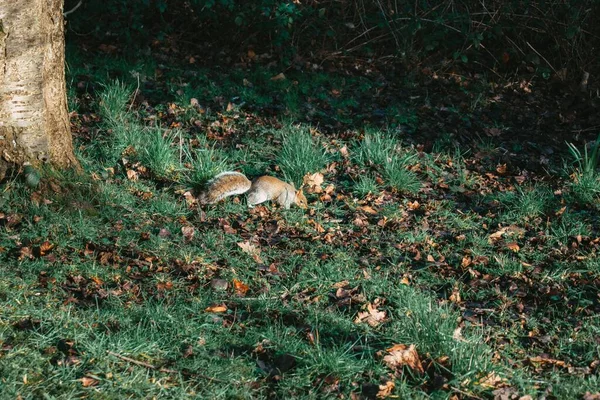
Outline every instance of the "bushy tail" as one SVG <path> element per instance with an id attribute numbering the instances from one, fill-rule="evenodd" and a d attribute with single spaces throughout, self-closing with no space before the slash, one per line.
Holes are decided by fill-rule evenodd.
<path id="1" fill-rule="evenodd" d="M 246 192 L 250 189 L 251 183 L 243 174 L 232 171 L 227 171 L 216 176 L 208 182 L 205 190 L 200 193 L 198 200 L 201 205 L 208 204 L 214 204 L 227 197 L 238 194 L 242 194 Z"/>

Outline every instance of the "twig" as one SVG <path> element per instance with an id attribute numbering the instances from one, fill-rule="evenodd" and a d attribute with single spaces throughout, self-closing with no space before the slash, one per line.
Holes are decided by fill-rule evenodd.
<path id="1" fill-rule="evenodd" d="M 128 110 L 128 112 L 131 112 L 131 110 L 137 97 L 138 91 L 139 93 L 140 83 L 140 76 L 139 72 L 135 72 L 134 74 L 137 79 L 137 86 L 135 92 L 134 90 L 134 95 L 130 103 Z"/>
<path id="2" fill-rule="evenodd" d="M 478 400 L 483 400 L 483 398 L 477 396 L 471 393 L 468 393 L 459 389 L 455 387 L 451 387 L 452 390 L 456 392 Z"/>
<path id="3" fill-rule="evenodd" d="M 189 376 L 194 376 L 221 383 L 225 383 L 225 381 L 220 379 L 200 374 L 183 371 L 179 371 L 175 370 L 156 366 L 146 362 L 141 361 L 119 354 L 109 350 L 107 350 L 107 354 L 111 355 L 124 361 L 153 370 L 155 370 L 163 373 L 174 374 L 181 374 Z"/>
<path id="4" fill-rule="evenodd" d="M 82 4 L 83 2 L 83 0 L 80 0 L 77 5 L 70 10 L 66 12 L 63 12 L 63 16 L 65 17 L 70 14 L 77 10 Z"/>
<path id="5" fill-rule="evenodd" d="M 527 40 L 526 43 L 538 56 L 539 56 L 543 59 L 554 72 L 554 73 L 558 75 L 558 73 L 557 71 L 542 54 L 537 51 Z"/>

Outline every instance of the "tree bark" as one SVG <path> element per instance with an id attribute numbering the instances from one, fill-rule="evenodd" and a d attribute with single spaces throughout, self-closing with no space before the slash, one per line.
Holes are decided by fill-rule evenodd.
<path id="1" fill-rule="evenodd" d="M 21 165 L 26 162 L 34 163 L 49 162 L 58 167 L 63 168 L 78 165 L 73 149 L 67 105 L 65 75 L 63 5 L 63 0 L 0 0 L 0 180 L 7 166 L 11 164 Z"/>

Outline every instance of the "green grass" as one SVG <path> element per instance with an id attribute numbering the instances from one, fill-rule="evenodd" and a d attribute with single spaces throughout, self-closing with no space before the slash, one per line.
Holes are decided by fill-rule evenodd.
<path id="1" fill-rule="evenodd" d="M 179 142 L 182 147 L 181 133 L 175 132 L 166 132 L 162 129 L 158 128 L 153 128 L 146 132 L 141 140 L 140 151 L 140 162 L 149 168 L 158 177 L 166 177 L 181 169 L 181 162 L 178 158 L 173 144 Z M 180 154 L 184 151 L 180 148 Z"/>
<path id="2" fill-rule="evenodd" d="M 574 167 L 569 170 L 572 179 L 571 188 L 572 194 L 575 199 L 583 204 L 598 205 L 600 198 L 600 175 L 598 171 L 598 167 L 600 159 L 600 135 L 591 146 L 590 150 L 585 146 L 583 153 L 573 144 L 569 142 L 568 147 Z"/>
<path id="3" fill-rule="evenodd" d="M 391 162 L 395 154 L 398 147 L 397 141 L 388 133 L 378 131 L 368 130 L 365 134 L 363 139 L 356 145 L 357 149 L 355 153 L 355 158 L 357 163 L 364 166 L 376 165 L 383 166 Z"/>
<path id="4" fill-rule="evenodd" d="M 189 173 L 189 181 L 194 185 L 198 186 L 203 184 L 213 177 L 222 172 L 229 170 L 228 158 L 214 147 L 195 149 L 187 152 L 186 156 L 190 161 L 191 170 Z M 193 150 L 193 154 L 189 153 Z"/>
<path id="5" fill-rule="evenodd" d="M 327 155 L 317 139 L 311 134 L 309 127 L 305 126 L 299 126 L 289 123 L 287 123 L 281 133 L 282 141 L 281 149 L 277 157 L 277 161 L 285 177 L 288 181 L 293 182 L 298 188 L 302 184 L 304 176 L 308 173 L 314 173 L 318 172 L 326 166 L 327 160 Z"/>
<path id="6" fill-rule="evenodd" d="M 90 137 L 78 136 L 77 147 L 84 169 L 83 175 L 42 169 L 39 187 L 31 188 L 19 178 L 2 184 L 0 200 L 0 398 L 303 398 L 375 398 L 382 384 L 393 382 L 392 396 L 400 398 L 492 398 L 503 385 L 519 396 L 573 398 L 597 391 L 598 332 L 597 291 L 600 269 L 596 237 L 600 236 L 596 205 L 574 197 L 576 181 L 564 182 L 545 175 L 519 187 L 511 176 L 496 176 L 496 163 L 482 164 L 471 153 L 452 147 L 419 153 L 401 146 L 394 127 L 320 131 L 315 126 L 261 117 L 261 109 L 283 99 L 287 119 L 308 110 L 312 119 L 324 110 L 302 101 L 303 95 L 341 108 L 340 119 L 359 101 L 332 95 L 334 88 L 349 97 L 352 90 L 363 87 L 365 94 L 380 84 L 316 74 L 299 83 L 270 81 L 271 70 L 233 70 L 230 77 L 200 74 L 187 85 L 168 69 L 167 94 L 149 91 L 145 96 L 172 96 L 152 110 L 131 107 L 132 83 L 109 82 L 91 102 L 79 98 L 79 112 L 101 116 L 90 127 Z M 310 210 L 282 210 L 268 205 L 249 211 L 240 200 L 200 209 L 187 194 L 221 171 L 239 169 L 251 177 L 269 173 L 300 185 L 305 173 L 323 172 L 329 192 L 309 194 Z M 425 371 L 422 375 L 406 365 L 394 371 L 383 359 L 393 344 L 415 345 Z M 244 97 L 233 110 L 225 111 L 209 99 Z M 381 318 L 371 325 L 359 320 L 370 304 Z M 192 96 L 214 111 L 199 112 L 188 105 Z M 348 158 L 335 153 L 338 143 L 348 143 Z M 254 257 L 239 246 L 247 242 L 261 251 Z M 410 116 L 392 123 L 416 124 Z M 558 361 L 537 364 L 536 357 Z M 221 313 L 206 308 L 225 305 Z M 573 169 L 584 176 L 582 163 Z"/>

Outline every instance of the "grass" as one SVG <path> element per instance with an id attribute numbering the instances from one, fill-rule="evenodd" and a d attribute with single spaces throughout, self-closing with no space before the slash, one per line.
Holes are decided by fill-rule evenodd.
<path id="1" fill-rule="evenodd" d="M 598 172 L 598 167 L 600 159 L 600 135 L 591 146 L 590 150 L 585 146 L 583 153 L 572 143 L 568 143 L 568 148 L 572 158 L 572 163 L 574 167 L 571 174 L 573 181 L 571 185 L 572 194 L 576 200 L 585 204 L 597 205 L 600 198 L 600 176 Z"/>
<path id="2" fill-rule="evenodd" d="M 298 188 L 302 184 L 304 176 L 308 173 L 313 173 L 318 172 L 326 166 L 327 160 L 327 155 L 313 136 L 307 126 L 298 126 L 288 123 L 281 132 L 282 140 L 282 145 L 278 156 L 277 161 L 285 177 L 288 181 L 293 182 Z"/>
<path id="3" fill-rule="evenodd" d="M 0 200 L 0 364 L 0 398 L 283 398 L 375 398 L 385 384 L 394 384 L 390 394 L 402 398 L 493 398 L 496 390 L 513 390 L 516 396 L 575 398 L 597 391 L 598 332 L 597 289 L 600 271 L 597 254 L 598 220 L 595 206 L 570 196 L 576 182 L 545 178 L 542 183 L 517 185 L 512 176 L 498 176 L 496 162 L 487 165 L 459 149 L 415 153 L 384 129 L 321 132 L 309 124 L 280 123 L 244 108 L 253 105 L 270 106 L 281 91 L 291 115 L 300 115 L 307 105 L 292 95 L 328 100 L 343 80 L 318 75 L 297 86 L 288 81 L 273 83 L 265 71 L 236 71 L 222 84 L 207 84 L 206 92 L 198 89 L 206 77 L 197 78 L 171 105 L 159 104 L 155 113 L 131 105 L 131 85 L 118 82 L 108 83 L 93 102 L 77 101 L 79 112 L 100 115 L 93 135 L 77 137 L 77 147 L 85 172 L 80 175 L 43 170 L 39 186 L 31 189 L 20 178 L 4 183 Z M 248 211 L 243 201 L 230 200 L 201 210 L 188 195 L 217 173 L 227 169 L 241 170 L 251 177 L 269 173 L 300 185 L 305 173 L 324 172 L 323 192 L 309 194 L 310 210 L 280 210 L 269 205 Z M 189 107 L 189 96 L 204 103 L 210 98 L 242 90 L 246 106 L 203 113 Z M 414 345 L 425 373 L 407 365 L 394 368 L 385 362 L 386 351 L 396 344 Z M 335 152 L 346 143 L 347 157 Z M 570 172 L 584 173 L 579 163 Z M 244 76 L 255 85 L 243 86 Z M 363 318 L 372 310 L 371 324 Z"/>

